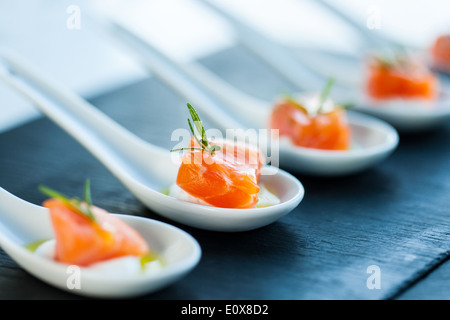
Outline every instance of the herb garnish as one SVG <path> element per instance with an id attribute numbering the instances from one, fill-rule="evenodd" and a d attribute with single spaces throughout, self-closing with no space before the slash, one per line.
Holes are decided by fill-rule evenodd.
<path id="1" fill-rule="evenodd" d="M 405 47 L 401 46 L 397 46 L 399 47 L 388 52 L 376 53 L 372 54 L 373 59 L 382 67 L 388 69 L 392 68 L 397 67 L 403 70 L 408 71 L 411 67 L 411 58 L 410 54 Z"/>
<path id="2" fill-rule="evenodd" d="M 60 193 L 45 186 L 41 185 L 39 186 L 39 190 L 43 193 L 52 198 L 58 199 L 71 209 L 79 213 L 95 222 L 96 220 L 91 210 L 92 204 L 90 186 L 90 181 L 88 178 L 85 183 L 84 190 L 84 203 L 78 198 L 70 198 Z"/>
<path id="3" fill-rule="evenodd" d="M 389 57 L 386 55 L 378 54 L 374 54 L 373 57 L 379 65 L 383 67 L 388 69 L 394 66 L 395 62 L 393 58 Z"/>
<path id="4" fill-rule="evenodd" d="M 321 113 L 325 102 L 330 94 L 332 88 L 335 82 L 335 80 L 333 77 L 329 77 L 327 82 L 324 88 L 321 93 L 320 97 L 318 110 L 317 113 Z"/>
<path id="5" fill-rule="evenodd" d="M 211 144 L 209 143 L 207 138 L 205 129 L 200 118 L 195 110 L 190 103 L 186 103 L 188 108 L 196 129 L 200 135 L 200 139 L 197 135 L 192 124 L 190 119 L 188 118 L 188 122 L 190 130 L 193 136 L 199 145 L 201 147 L 189 147 L 174 149 L 171 150 L 171 152 L 187 150 L 200 150 L 209 152 L 212 156 L 217 151 L 221 150 L 221 147 L 219 145 Z"/>
<path id="6" fill-rule="evenodd" d="M 317 114 L 322 113 L 324 104 L 330 94 L 332 88 L 336 80 L 332 77 L 330 77 L 320 95 L 319 106 L 317 110 Z M 309 113 L 307 109 L 300 104 L 291 94 L 287 92 L 283 92 L 281 95 L 284 99 L 284 100 L 308 114 Z M 345 102 L 338 104 L 338 106 L 343 109 L 348 109 L 353 108 L 355 104 L 352 102 Z"/>

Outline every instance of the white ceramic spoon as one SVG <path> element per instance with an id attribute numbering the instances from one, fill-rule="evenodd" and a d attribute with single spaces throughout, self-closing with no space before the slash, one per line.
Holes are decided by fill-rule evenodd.
<path id="1" fill-rule="evenodd" d="M 178 222 L 194 227 L 208 230 L 233 232 L 250 230 L 270 224 L 293 210 L 303 200 L 304 190 L 302 185 L 295 177 L 284 171 L 268 166 L 263 168 L 260 182 L 279 196 L 281 203 L 269 207 L 249 209 L 227 209 L 201 205 L 182 201 L 164 194 L 160 191 L 175 183 L 180 162 L 173 158 L 175 154 L 146 142 L 129 132 L 76 94 L 49 79 L 29 63 L 11 52 L 4 52 L 1 57 L 10 70 L 0 68 L 0 77 L 6 82 L 32 101 L 52 120 L 71 135 L 101 162 L 145 205 L 161 215 Z"/>
<path id="2" fill-rule="evenodd" d="M 21 199 L 0 188 L 0 247 L 24 269 L 31 274 L 49 284 L 72 293 L 90 297 L 111 298 L 126 298 L 154 292 L 175 282 L 192 270 L 198 263 L 201 257 L 201 249 L 197 241 L 184 231 L 165 223 L 146 218 L 127 215 L 115 215 L 138 231 L 148 243 L 151 249 L 158 253 L 165 263 L 163 268 L 153 273 L 133 274 L 120 273 L 108 274 L 87 268 L 80 268 L 77 281 L 79 287 L 70 286 L 70 278 L 74 270 L 67 265 L 36 254 L 25 248 L 27 244 L 37 241 L 52 239 L 54 235 L 48 211 L 46 208 L 32 204 Z"/>
<path id="3" fill-rule="evenodd" d="M 195 92 L 204 95 L 208 92 L 214 96 L 209 98 L 210 104 L 198 104 L 203 113 L 214 115 L 224 108 L 228 109 L 242 124 L 243 128 L 266 128 L 272 104 L 249 96 L 228 84 L 200 65 L 193 63 L 182 65 L 165 56 L 154 46 L 140 38 L 123 26 L 111 21 L 111 33 L 126 44 L 155 75 L 177 90 L 189 100 L 192 91 L 184 90 L 188 85 L 197 87 Z M 386 123 L 370 116 L 349 112 L 349 121 L 353 134 L 353 149 L 346 151 L 329 151 L 298 147 L 284 141 L 280 144 L 279 155 L 279 163 L 281 167 L 308 174 L 326 176 L 337 176 L 355 173 L 373 166 L 389 156 L 396 147 L 399 139 L 396 130 Z M 227 124 L 226 119 L 220 118 L 222 125 L 226 128 Z M 222 104 L 212 104 L 214 100 L 219 100 Z"/>
<path id="4" fill-rule="evenodd" d="M 354 110 L 360 111 L 375 116 L 388 122 L 398 130 L 404 132 L 417 132 L 436 128 L 450 120 L 450 99 L 449 88 L 441 88 L 441 96 L 435 101 L 431 103 L 409 100 L 394 99 L 384 103 L 375 103 L 362 94 L 365 89 L 358 85 L 356 86 L 336 86 L 333 90 L 334 96 L 343 101 L 351 101 L 355 105 Z M 206 0 L 197 0 L 211 9 L 225 19 L 236 30 L 236 34 L 242 43 L 300 89 L 305 89 L 310 92 L 321 88 L 320 84 L 325 82 L 322 76 L 318 73 L 302 64 L 296 55 L 282 45 L 270 39 L 261 33 L 235 17 L 212 1 Z M 380 46 L 388 45 L 392 47 L 399 47 L 388 39 L 380 37 L 372 37 L 368 43 Z M 318 1 L 330 10 L 349 21 L 345 14 L 327 1 Z M 353 80 L 352 83 L 361 83 L 361 80 Z M 360 68 L 360 65 L 355 65 L 355 68 Z M 360 78 L 364 76 L 361 71 Z"/>
<path id="5" fill-rule="evenodd" d="M 419 101 L 399 99 L 394 99 L 384 102 L 374 102 L 364 96 L 360 96 L 356 105 L 355 110 L 367 113 L 373 115 L 390 123 L 401 132 L 417 132 L 432 129 L 440 126 L 450 120 L 450 97 L 448 81 L 442 81 L 441 94 L 437 101 Z M 361 35 L 361 39 L 365 40 L 366 51 L 375 51 L 388 48 L 405 48 L 405 45 L 387 37 L 366 27 L 362 27 L 356 20 L 330 0 L 316 0 L 316 2 L 341 19 Z M 409 45 L 407 49 L 417 52 L 425 51 L 422 53 L 426 56 L 430 54 L 424 50 L 417 47 L 413 47 Z M 365 89 L 356 87 L 354 89 L 361 92 Z M 362 51 L 361 57 L 365 56 L 366 52 Z M 363 75 L 359 73 L 358 77 L 360 80 Z M 430 66 L 432 61 L 427 61 Z M 359 65 L 355 60 L 355 66 Z"/>

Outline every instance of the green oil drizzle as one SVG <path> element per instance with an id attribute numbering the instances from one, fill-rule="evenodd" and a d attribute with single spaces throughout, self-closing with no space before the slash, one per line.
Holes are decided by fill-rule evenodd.
<path id="1" fill-rule="evenodd" d="M 140 259 L 141 271 L 144 272 L 149 265 L 156 262 L 160 264 L 163 268 L 164 267 L 166 266 L 166 262 L 164 260 L 157 252 L 152 251 L 147 254 L 141 257 Z"/>
<path id="2" fill-rule="evenodd" d="M 141 257 L 140 258 L 140 262 L 141 270 L 144 271 L 150 263 L 158 262 L 162 267 L 166 266 L 166 263 L 162 257 L 156 252 L 152 251 L 147 254 Z M 37 250 L 37 248 L 47 241 L 52 240 L 50 239 L 44 239 L 42 240 L 38 240 L 30 242 L 24 245 L 23 247 L 33 253 Z"/>
<path id="3" fill-rule="evenodd" d="M 39 240 L 33 241 L 24 245 L 25 246 L 23 247 L 31 252 L 35 252 L 37 248 L 45 242 L 51 239 L 45 239 L 43 240 Z"/>
<path id="4" fill-rule="evenodd" d="M 166 187 L 162 189 L 159 191 L 163 194 L 168 196 L 170 191 L 170 187 Z"/>

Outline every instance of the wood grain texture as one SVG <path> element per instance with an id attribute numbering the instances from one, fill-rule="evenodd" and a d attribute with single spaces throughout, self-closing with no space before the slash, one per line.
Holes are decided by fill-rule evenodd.
<path id="1" fill-rule="evenodd" d="M 137 200 L 92 156 L 45 117 L 0 135 L 0 186 L 28 201 L 39 204 L 45 199 L 36 187 L 42 183 L 70 195 L 81 195 L 84 179 L 91 178 L 94 203 L 110 211 L 143 216 L 168 222 L 185 230 L 194 236 L 202 247 L 203 255 L 199 266 L 179 282 L 154 294 L 141 298 L 156 299 L 388 299 L 402 292 L 406 298 L 410 289 L 418 286 L 425 273 L 450 255 L 450 217 L 449 202 L 450 180 L 450 125 L 422 135 L 402 136 L 398 150 L 386 161 L 363 173 L 342 178 L 317 178 L 295 174 L 305 186 L 306 192 L 304 200 L 293 212 L 272 225 L 253 231 L 238 233 L 216 233 L 183 226 L 161 217 L 147 209 Z M 187 115 L 185 101 L 155 79 L 149 79 L 93 99 L 92 103 L 114 119 L 141 137 L 157 145 L 170 148 L 177 142 L 170 141 L 171 132 L 177 128 L 185 128 Z M 244 90 L 268 99 L 282 90 L 292 90 L 292 86 L 282 80 L 241 48 L 233 48 L 202 60 L 204 64 Z M 53 288 L 32 277 L 20 269 L 4 252 L 0 251 L 0 299 L 78 299 L 79 297 Z M 369 265 L 378 265 L 381 271 L 381 289 L 369 290 L 366 285 Z M 448 277 L 446 283 L 433 282 L 433 290 L 440 290 L 442 295 L 449 294 Z M 412 293 L 410 297 L 424 299 L 432 294 L 426 288 Z M 207 125 L 211 121 L 205 117 L 204 121 Z"/>

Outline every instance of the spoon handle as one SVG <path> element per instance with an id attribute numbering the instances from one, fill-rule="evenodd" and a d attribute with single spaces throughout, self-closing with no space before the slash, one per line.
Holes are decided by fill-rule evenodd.
<path id="1" fill-rule="evenodd" d="M 227 82 L 211 71 L 199 63 L 195 62 L 190 62 L 183 64 L 179 64 L 180 68 L 193 79 L 199 83 L 211 94 L 223 102 L 234 115 L 240 119 L 251 128 L 266 128 L 268 122 L 272 101 L 265 101 L 252 96 L 240 90 L 236 87 Z"/>
<path id="2" fill-rule="evenodd" d="M 103 22 L 105 28 L 118 40 L 134 53 L 150 71 L 194 105 L 198 109 L 208 115 L 218 128 L 222 130 L 242 128 L 243 124 L 238 121 L 227 112 L 225 106 L 213 96 L 207 93 L 199 82 L 191 76 L 171 59 L 147 42 L 137 36 L 119 23 L 114 21 Z"/>
<path id="3" fill-rule="evenodd" d="M 203 4 L 225 19 L 228 23 L 234 27 L 237 36 L 240 42 L 272 67 L 301 91 L 315 91 L 321 88 L 325 81 L 322 76 L 303 64 L 286 48 L 277 42 L 271 39 L 234 16 L 211 1 L 203 0 L 196 0 Z"/>
<path id="4" fill-rule="evenodd" d="M 369 29 L 370 28 L 361 27 L 361 23 L 352 18 L 350 15 L 340 8 L 326 0 L 316 0 L 315 2 L 319 4 L 330 12 L 334 15 L 338 17 L 344 22 L 350 26 L 359 33 L 362 39 L 366 44 L 366 46 L 372 47 L 375 45 L 381 46 L 386 45 L 387 40 L 383 38 L 376 33 Z"/>
<path id="5" fill-rule="evenodd" d="M 374 24 L 373 28 L 369 25 L 370 21 L 367 21 L 366 25 L 362 26 L 361 22 L 357 21 L 346 12 L 330 1 L 326 0 L 316 0 L 313 2 L 317 3 L 330 12 L 339 18 L 344 22 L 351 27 L 358 33 L 359 33 L 360 37 L 364 42 L 366 50 L 377 49 L 388 47 L 398 47 L 399 45 L 390 39 L 371 29 L 378 27 Z M 376 14 L 375 10 L 372 14 Z M 372 17 L 376 19 L 376 15 Z M 368 14 L 370 14 L 371 13 L 369 10 Z M 368 19 L 371 17 L 368 15 Z"/>
<path id="6" fill-rule="evenodd" d="M 144 158 L 149 159 L 167 154 L 167 151 L 147 143 L 131 133 L 76 94 L 48 77 L 14 52 L 2 52 L 0 57 L 6 66 L 5 68 L 0 67 L 0 78 L 33 102 L 39 109 L 87 149 L 112 171 L 116 174 L 120 175 L 136 167 L 136 163 L 145 166 Z M 135 151 L 140 149 L 140 153 Z"/>
<path id="7" fill-rule="evenodd" d="M 51 229 L 50 221 L 48 217 L 48 212 L 46 208 L 36 205 L 19 198 L 0 187 L 0 245 L 8 239 L 14 241 L 12 242 L 20 243 L 27 239 L 29 241 L 39 239 L 39 234 L 47 232 Z M 36 226 L 40 226 L 40 230 L 37 230 Z"/>
<path id="8" fill-rule="evenodd" d="M 278 42 L 271 39 L 265 35 L 238 19 L 228 12 L 219 7 L 217 4 L 207 0 L 197 0 L 208 7 L 228 21 L 235 29 L 238 39 L 249 49 L 258 56 L 282 76 L 293 84 L 301 92 L 317 92 L 321 90 L 325 84 L 327 79 L 320 73 L 300 61 L 292 51 Z M 353 88 L 349 88 L 340 82 L 333 85 L 333 96 L 341 100 L 354 100 L 356 95 Z"/>
<path id="9" fill-rule="evenodd" d="M 171 58 L 162 54 L 155 46 L 141 38 L 138 35 L 122 25 L 111 21 L 108 29 L 115 38 L 119 40 L 140 57 L 144 64 L 161 79 L 174 88 L 183 95 L 202 102 L 198 107 L 206 114 L 213 118 L 219 118 L 221 127 L 231 128 L 245 124 L 252 128 L 262 128 L 266 126 L 269 111 L 267 103 L 242 92 L 220 78 L 197 62 L 182 63 L 178 62 Z M 242 124 L 230 119 L 229 113 L 223 114 L 222 109 L 231 111 L 239 120 Z M 209 106 L 205 108 L 201 106 Z"/>

